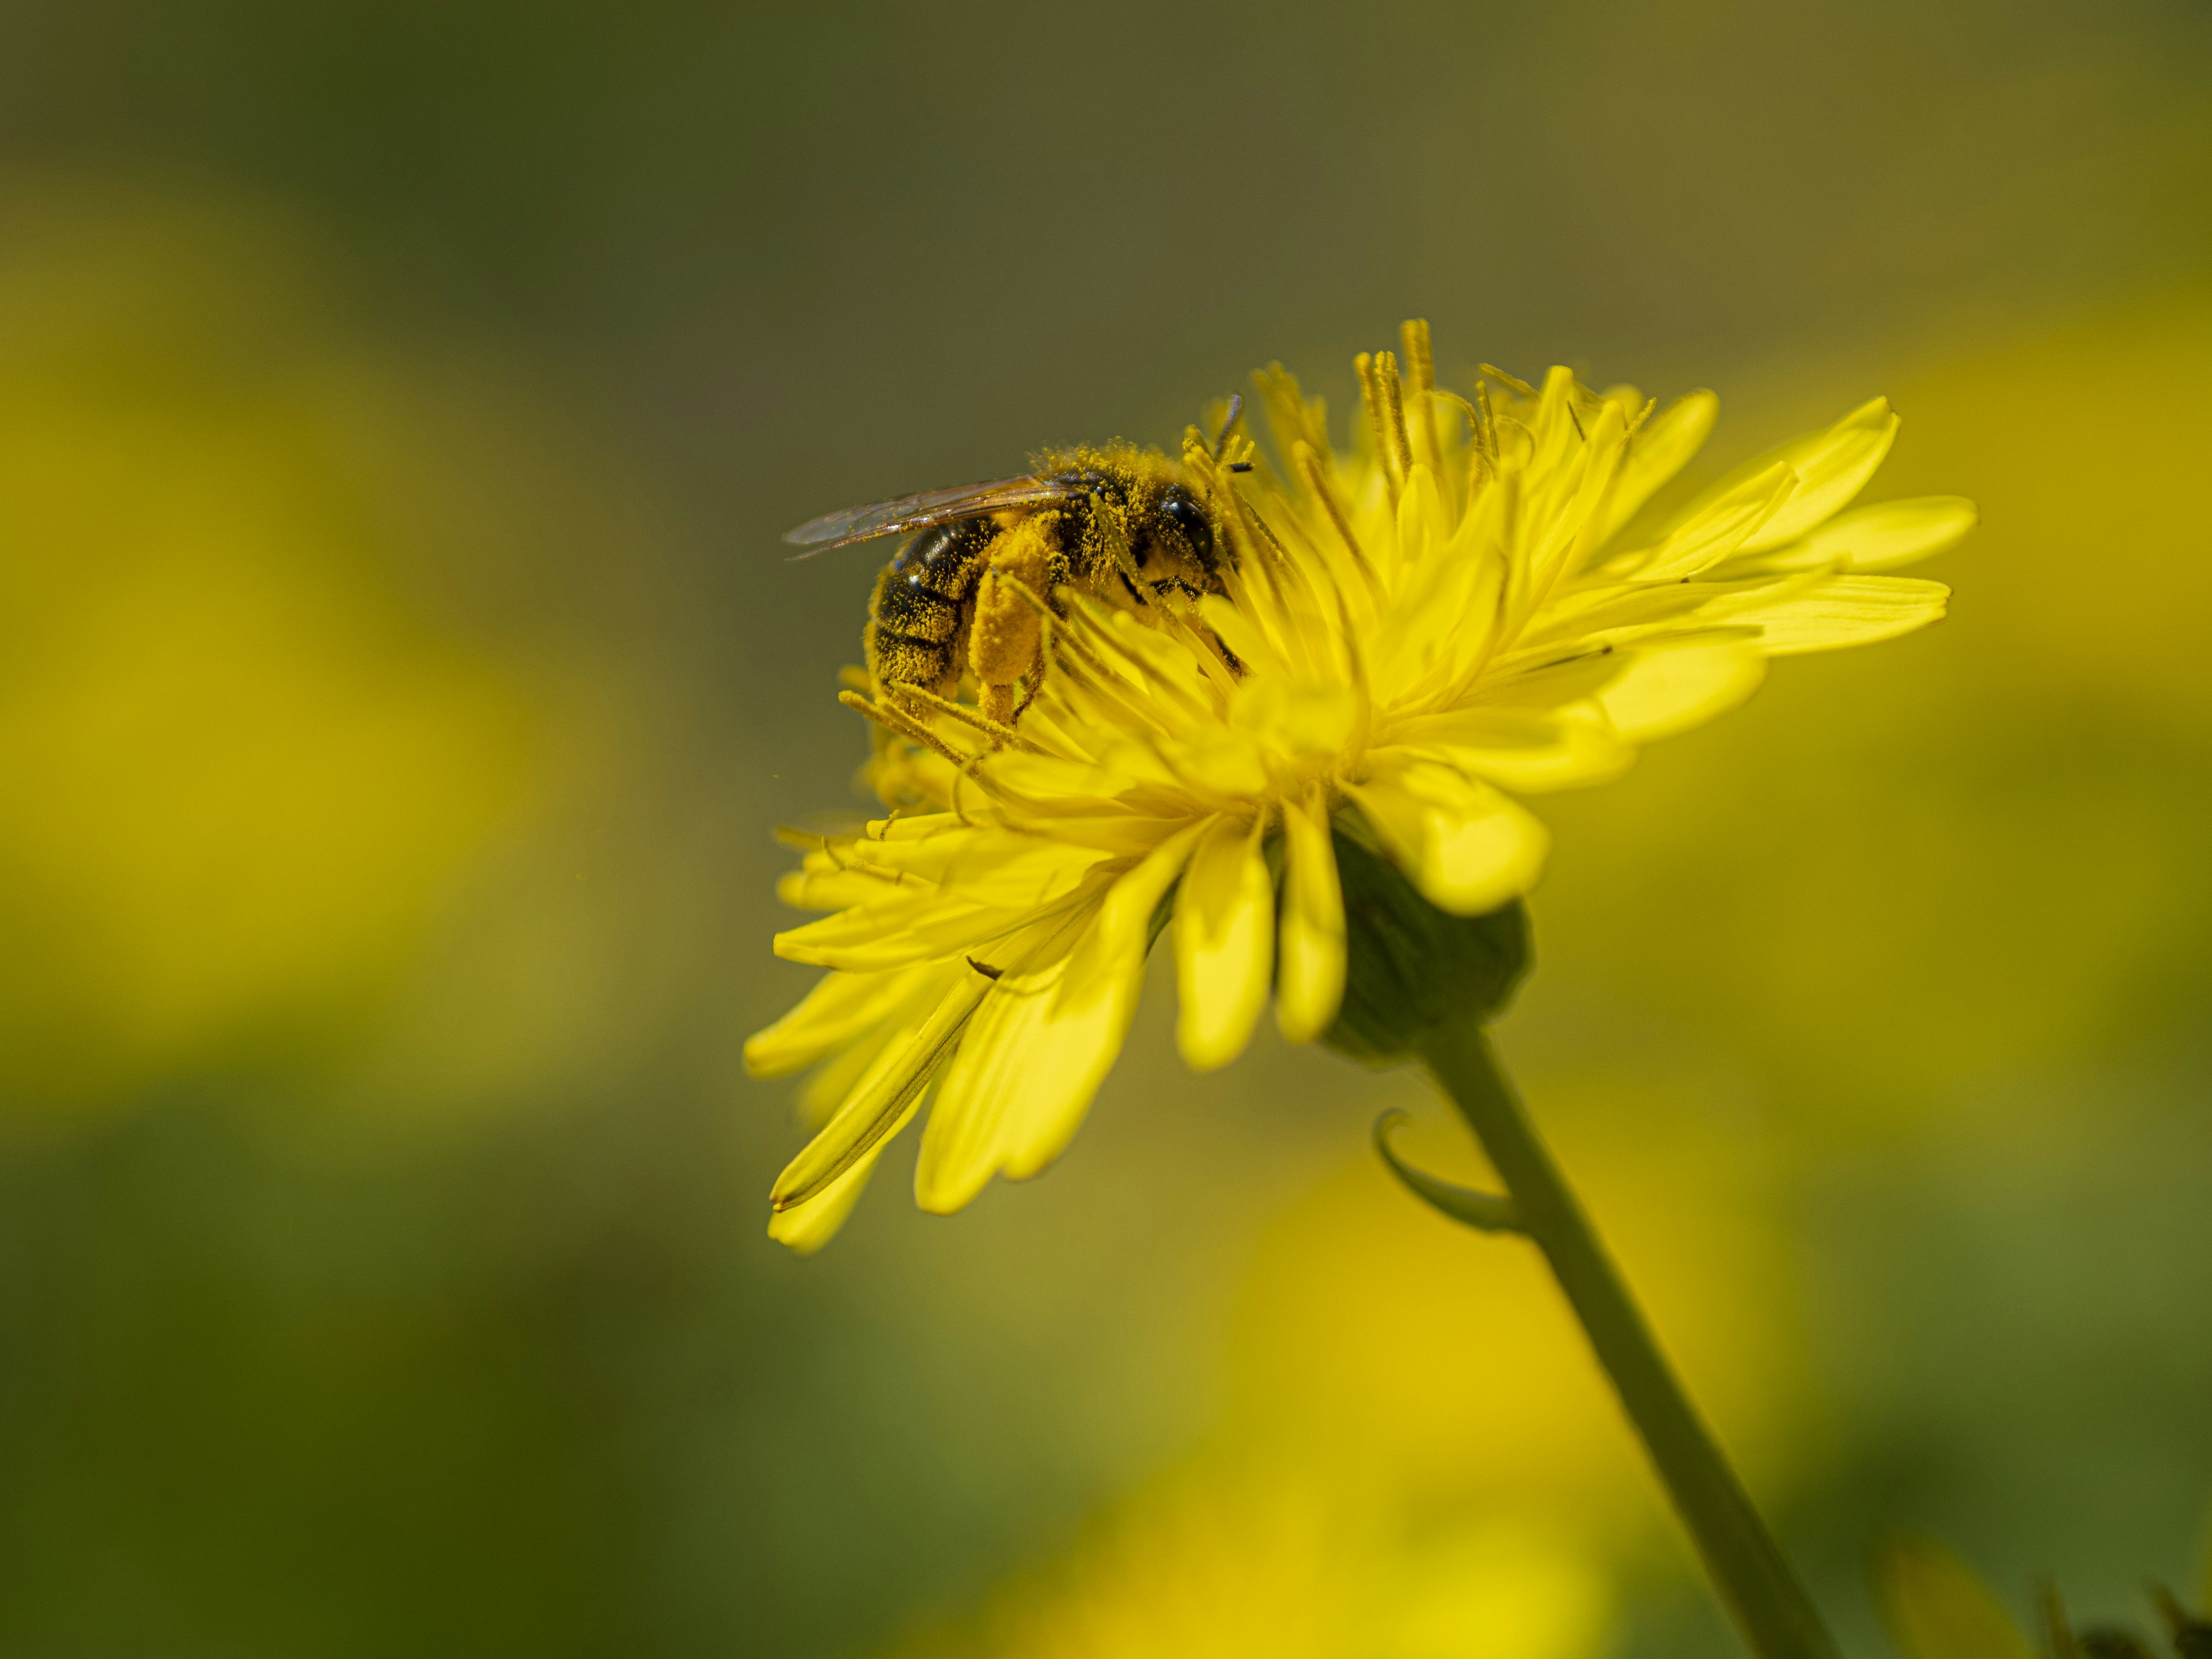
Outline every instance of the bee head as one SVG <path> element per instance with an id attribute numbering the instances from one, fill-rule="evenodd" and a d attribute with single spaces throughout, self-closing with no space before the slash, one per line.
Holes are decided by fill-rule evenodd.
<path id="1" fill-rule="evenodd" d="M 1192 594 L 1210 585 L 1218 568 L 1218 541 L 1212 519 L 1200 494 L 1166 456 L 1117 440 L 1111 444 L 1045 452 L 1035 459 L 1036 476 L 1081 492 L 1059 507 L 1083 552 L 1079 562 L 1100 574 L 1117 564 L 1133 592 L 1148 584 L 1155 593 L 1173 588 Z"/>
<path id="2" fill-rule="evenodd" d="M 1210 575 L 1216 572 L 1218 555 L 1212 522 L 1206 510 L 1183 484 L 1173 482 L 1162 491 L 1158 506 L 1159 517 L 1181 534 L 1191 557 Z"/>

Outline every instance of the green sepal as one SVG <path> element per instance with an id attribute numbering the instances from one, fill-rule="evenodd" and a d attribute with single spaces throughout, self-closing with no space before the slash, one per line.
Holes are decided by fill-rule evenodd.
<path id="1" fill-rule="evenodd" d="M 1390 1142 L 1390 1134 L 1397 1125 L 1409 1119 L 1406 1112 L 1394 1108 L 1379 1115 L 1372 1129 L 1373 1146 L 1382 1160 L 1407 1188 L 1441 1213 L 1468 1226 L 1487 1232 L 1525 1233 L 1517 1208 L 1510 1197 L 1472 1189 L 1436 1177 L 1403 1160 Z"/>
<path id="2" fill-rule="evenodd" d="M 1385 1066 L 1417 1058 L 1425 1033 L 1445 1022 L 1487 1021 L 1503 1011 L 1531 963 L 1529 929 L 1525 908 L 1518 899 L 1481 916 L 1453 916 L 1433 905 L 1370 840 L 1365 825 L 1346 814 L 1333 827 L 1333 842 L 1345 907 L 1346 978 L 1340 1013 L 1323 1039 L 1332 1047 L 1370 1066 Z"/>

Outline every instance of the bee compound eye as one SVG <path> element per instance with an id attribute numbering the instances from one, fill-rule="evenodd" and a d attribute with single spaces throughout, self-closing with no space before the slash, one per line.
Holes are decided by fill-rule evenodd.
<path id="1" fill-rule="evenodd" d="M 1203 512 L 1188 495 L 1179 488 L 1172 487 L 1163 495 L 1160 514 L 1182 532 L 1194 553 L 1203 561 L 1208 559 L 1212 549 L 1212 531 Z"/>

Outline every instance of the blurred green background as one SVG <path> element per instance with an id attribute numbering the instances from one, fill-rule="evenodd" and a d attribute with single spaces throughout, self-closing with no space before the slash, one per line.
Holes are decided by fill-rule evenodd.
<path id="1" fill-rule="evenodd" d="M 2198 1588 L 2212 1477 L 2212 546 L 2203 505 L 2212 418 L 2212 14 L 2191 0 L 1879 0 L 1805 4 L 715 6 L 580 0 L 7 0 L 0 52 L 0 1653 L 28 1655 L 1242 1654 L 1572 1659 L 1729 1650 L 1573 1335 L 1527 1259 L 1420 1212 L 1375 1170 L 1363 1135 L 1381 1105 L 1413 1106 L 1432 1164 L 1470 1164 L 1418 1082 L 1271 1044 L 1202 1082 L 1171 1060 L 1162 986 L 1065 1164 L 951 1221 L 919 1216 L 887 1178 L 830 1252 L 794 1261 L 763 1237 L 767 1183 L 798 1140 L 787 1087 L 745 1081 L 738 1050 L 809 978 L 769 957 L 775 823 L 847 802 L 863 734 L 831 695 L 858 646 L 872 556 L 781 563 L 777 533 L 831 507 L 1012 470 L 1040 443 L 1121 434 L 1156 441 L 1274 356 L 1346 406 L 1349 355 L 1427 315 L 1447 376 L 1480 360 L 1723 396 L 1705 475 L 1884 391 L 1906 422 L 1875 495 L 1972 494 L 1986 528 L 1933 571 L 1959 590 L 1948 624 L 1880 649 L 1785 663 L 1747 712 L 1650 752 L 1625 784 L 1541 804 L 1560 846 L 1535 908 L 1541 966 L 1503 1040 L 1683 1362 L 1856 1656 L 1883 1653 L 1863 1567 L 1890 1528 L 1936 1531 L 2014 1601 L 2047 1570 L 2087 1613 L 2133 1618 L 2146 1575 Z"/>

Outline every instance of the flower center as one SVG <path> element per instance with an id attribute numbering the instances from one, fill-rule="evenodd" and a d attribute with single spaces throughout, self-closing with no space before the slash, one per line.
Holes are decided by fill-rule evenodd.
<path id="1" fill-rule="evenodd" d="M 1297 784 L 1310 781 L 1346 760 L 1362 726 L 1362 708 L 1358 693 L 1352 688 L 1323 681 L 1271 676 L 1249 677 L 1234 693 L 1230 709 L 1230 724 L 1258 740 L 1270 770 L 1283 783 Z"/>

